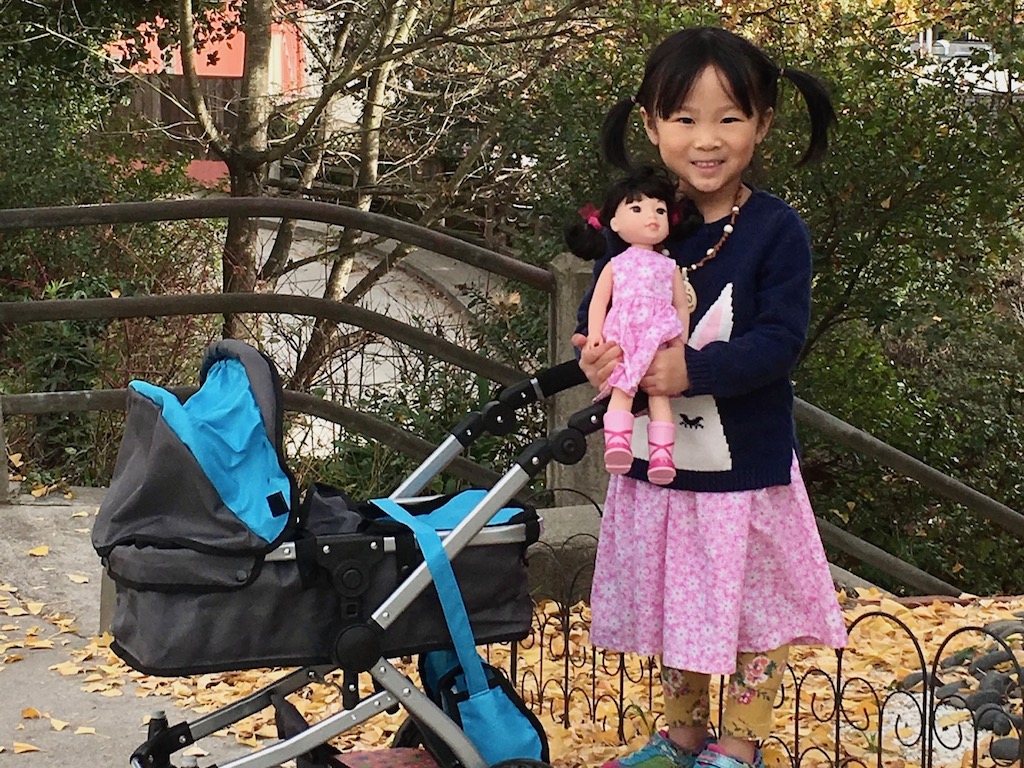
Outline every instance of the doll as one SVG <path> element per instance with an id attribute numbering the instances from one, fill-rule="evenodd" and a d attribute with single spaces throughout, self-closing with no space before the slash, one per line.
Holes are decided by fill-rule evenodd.
<path id="1" fill-rule="evenodd" d="M 610 474 L 625 474 L 632 466 L 633 397 L 658 348 L 676 338 L 687 340 L 689 317 L 684 280 L 676 262 L 660 250 L 674 223 L 678 229 L 680 216 L 672 214 L 676 188 L 666 176 L 653 167 L 641 167 L 611 186 L 600 212 L 582 212 L 587 220 L 566 226 L 565 239 L 571 251 L 582 259 L 597 260 L 610 250 L 614 254 L 597 276 L 588 315 L 586 344 L 593 345 L 605 340 L 617 342 L 624 356 L 608 379 L 609 403 L 604 417 L 605 465 Z M 661 485 L 671 483 L 676 473 L 673 457 L 675 426 L 668 396 L 651 397 L 647 400 L 650 417 L 647 434 L 649 447 L 648 481 Z"/>

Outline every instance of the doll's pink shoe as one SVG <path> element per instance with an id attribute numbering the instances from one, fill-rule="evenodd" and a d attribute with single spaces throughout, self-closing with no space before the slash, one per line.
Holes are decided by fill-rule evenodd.
<path id="1" fill-rule="evenodd" d="M 633 461 L 631 446 L 634 417 L 630 411 L 616 410 L 606 412 L 603 419 L 605 443 L 605 451 L 604 455 L 606 470 L 611 474 L 624 474 L 629 471 Z"/>
<path id="2" fill-rule="evenodd" d="M 649 422 L 648 427 L 649 460 L 648 473 L 648 479 L 651 483 L 662 485 L 670 483 L 676 475 L 676 470 L 673 460 L 675 425 L 671 422 Z"/>

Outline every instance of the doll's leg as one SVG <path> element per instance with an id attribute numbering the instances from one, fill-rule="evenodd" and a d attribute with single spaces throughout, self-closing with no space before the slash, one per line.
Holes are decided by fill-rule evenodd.
<path id="1" fill-rule="evenodd" d="M 649 397 L 648 405 L 651 419 L 648 425 L 649 463 L 648 472 L 648 480 L 655 484 L 663 485 L 672 482 L 676 473 L 673 457 L 675 426 L 669 398 L 662 396 Z"/>
<path id="2" fill-rule="evenodd" d="M 634 417 L 631 410 L 633 398 L 621 389 L 613 388 L 608 407 L 603 419 L 605 443 L 605 469 L 612 474 L 625 474 L 630 469 L 633 459 L 631 446 Z"/>

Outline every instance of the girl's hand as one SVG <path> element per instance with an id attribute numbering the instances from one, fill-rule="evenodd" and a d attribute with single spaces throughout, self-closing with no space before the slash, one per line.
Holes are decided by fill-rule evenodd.
<path id="1" fill-rule="evenodd" d="M 574 334 L 571 340 L 573 345 L 581 350 L 579 365 L 591 384 L 600 391 L 604 390 L 607 381 L 615 366 L 622 358 L 621 348 L 615 342 L 608 342 L 599 337 L 589 338 L 581 334 Z"/>
<path id="2" fill-rule="evenodd" d="M 659 396 L 674 397 L 689 389 L 689 380 L 686 366 L 684 349 L 685 345 L 681 337 L 677 337 L 668 343 L 667 347 L 658 351 L 644 376 L 639 383 L 640 387 L 650 396 Z"/>

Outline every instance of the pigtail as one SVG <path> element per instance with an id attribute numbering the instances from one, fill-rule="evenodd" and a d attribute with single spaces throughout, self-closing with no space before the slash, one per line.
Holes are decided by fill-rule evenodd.
<path id="1" fill-rule="evenodd" d="M 613 106 L 606 116 L 601 128 L 600 145 L 605 159 L 612 165 L 628 172 L 632 167 L 626 147 L 626 140 L 630 122 L 631 113 L 636 102 L 630 97 L 621 100 Z"/>
<path id="2" fill-rule="evenodd" d="M 679 239 L 686 239 L 696 232 L 704 225 L 705 221 L 693 201 L 688 198 L 682 198 L 671 205 L 670 228 L 670 236 Z"/>
<path id="3" fill-rule="evenodd" d="M 812 75 L 799 70 L 787 69 L 779 70 L 779 77 L 785 77 L 791 81 L 801 93 L 807 106 L 810 119 L 811 134 L 808 148 L 796 165 L 799 167 L 818 160 L 825 154 L 828 146 L 828 130 L 836 121 L 836 117 L 829 93 L 821 81 Z"/>
<path id="4" fill-rule="evenodd" d="M 563 238 L 570 252 L 579 258 L 586 261 L 596 261 L 606 254 L 608 242 L 600 225 L 595 227 L 591 221 L 576 217 L 563 226 Z M 592 217 L 596 220 L 596 214 Z"/>

